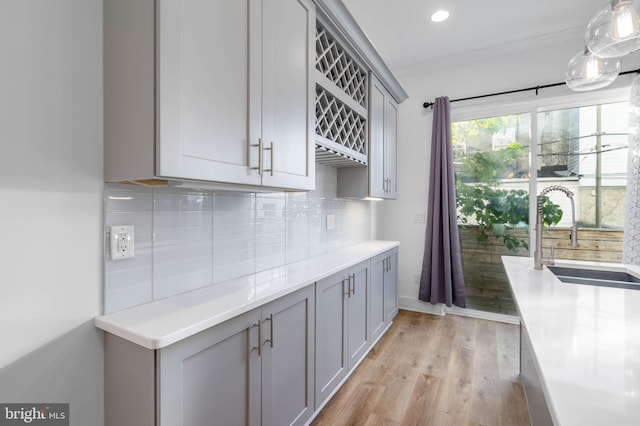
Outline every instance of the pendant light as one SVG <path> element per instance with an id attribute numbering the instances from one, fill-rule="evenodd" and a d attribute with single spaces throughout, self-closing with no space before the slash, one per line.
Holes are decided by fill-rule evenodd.
<path id="1" fill-rule="evenodd" d="M 586 34 L 586 44 L 590 51 L 602 58 L 608 58 L 619 57 L 630 53 L 640 49 L 640 19 L 635 6 L 636 0 L 612 0 L 588 23 Z"/>
<path id="2" fill-rule="evenodd" d="M 585 47 L 584 51 L 580 52 L 573 57 L 569 62 L 565 78 L 566 83 L 573 91 L 583 91 L 599 89 L 612 83 L 619 74 L 621 66 L 621 62 L 619 58 L 602 58 L 595 55 L 587 48 Z"/>

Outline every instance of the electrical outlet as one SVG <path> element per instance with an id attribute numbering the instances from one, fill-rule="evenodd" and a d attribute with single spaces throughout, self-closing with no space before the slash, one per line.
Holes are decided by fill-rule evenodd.
<path id="1" fill-rule="evenodd" d="M 328 214 L 326 218 L 327 220 L 327 230 L 334 230 L 335 228 L 335 216 L 331 214 L 329 216 Z"/>
<path id="2" fill-rule="evenodd" d="M 134 229 L 133 225 L 122 225 L 118 226 L 110 226 L 110 237 L 111 259 L 116 260 L 134 257 Z"/>

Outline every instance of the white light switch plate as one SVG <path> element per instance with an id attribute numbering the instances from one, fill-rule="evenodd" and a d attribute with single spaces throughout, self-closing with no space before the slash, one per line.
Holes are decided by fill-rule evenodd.
<path id="1" fill-rule="evenodd" d="M 335 216 L 331 214 L 332 215 L 327 215 L 327 230 L 334 230 L 335 228 Z"/>
<path id="2" fill-rule="evenodd" d="M 111 259 L 116 260 L 134 257 L 134 229 L 133 225 L 122 225 L 118 226 L 110 226 L 110 237 Z"/>

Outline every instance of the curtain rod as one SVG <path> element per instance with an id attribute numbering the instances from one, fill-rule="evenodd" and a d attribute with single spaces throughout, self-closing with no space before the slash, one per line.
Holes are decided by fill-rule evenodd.
<path id="1" fill-rule="evenodd" d="M 539 90 L 542 89 L 564 85 L 567 83 L 562 82 L 560 83 L 555 83 L 530 87 L 519 89 L 488 94 L 481 95 L 450 100 L 451 103 L 455 102 L 478 99 L 483 98 L 515 93 L 535 90 L 537 96 Z M 622 75 L 634 73 L 640 73 L 640 68 L 635 70 L 631 70 L 619 73 L 619 75 Z M 435 102 L 423 102 L 423 108 L 433 108 Z"/>

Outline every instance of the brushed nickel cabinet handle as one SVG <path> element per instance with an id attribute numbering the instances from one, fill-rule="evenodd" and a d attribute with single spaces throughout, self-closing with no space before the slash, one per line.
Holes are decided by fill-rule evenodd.
<path id="1" fill-rule="evenodd" d="M 262 327 L 261 320 L 258 320 L 258 323 L 251 326 L 253 327 L 250 328 L 258 327 L 258 344 L 256 348 L 255 346 L 249 351 L 251 352 L 257 348 L 258 356 L 262 356 L 262 348 L 261 350 L 262 344 Z"/>
<path id="2" fill-rule="evenodd" d="M 258 170 L 258 174 L 261 175 L 263 174 L 263 145 L 262 138 L 259 138 L 258 144 L 253 144 L 250 146 L 259 148 L 258 149 L 258 166 L 256 167 L 251 167 L 252 170 Z"/>
<path id="3" fill-rule="evenodd" d="M 269 321 L 270 325 L 270 338 L 265 340 L 264 343 L 270 342 L 269 343 L 271 348 L 273 348 L 273 314 L 269 314 L 271 315 L 263 321 Z"/>
<path id="4" fill-rule="evenodd" d="M 270 142 L 270 144 L 269 148 L 263 148 L 261 149 L 270 151 L 270 157 L 271 165 L 269 169 L 263 169 L 264 171 L 269 172 L 272 177 L 274 173 L 274 163 L 273 165 L 274 157 L 274 146 L 273 142 Z"/>
<path id="5" fill-rule="evenodd" d="M 349 277 L 351 283 L 351 281 L 353 281 L 353 285 L 351 291 L 352 294 L 355 295 L 355 273 Z"/>
<path id="6" fill-rule="evenodd" d="M 350 290 L 350 280 L 349 282 L 349 286 L 345 294 L 344 289 L 345 285 L 345 281 L 343 278 L 342 283 L 342 289 L 343 293 L 349 297 L 349 299 L 351 295 Z"/>

